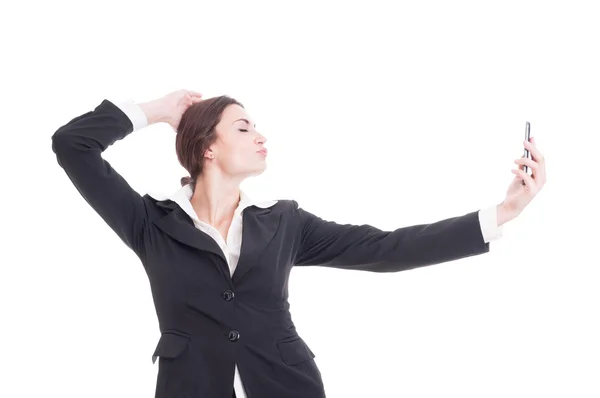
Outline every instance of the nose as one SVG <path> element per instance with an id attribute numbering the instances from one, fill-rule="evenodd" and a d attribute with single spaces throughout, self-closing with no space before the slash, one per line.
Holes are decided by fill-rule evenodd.
<path id="1" fill-rule="evenodd" d="M 258 135 L 256 139 L 258 144 L 262 144 L 261 145 L 265 144 L 267 140 L 265 136 L 260 133 L 258 133 Z"/>

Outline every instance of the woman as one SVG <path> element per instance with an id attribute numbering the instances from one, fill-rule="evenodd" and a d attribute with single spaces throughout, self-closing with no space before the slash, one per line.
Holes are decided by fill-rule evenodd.
<path id="1" fill-rule="evenodd" d="M 312 351 L 297 333 L 289 311 L 288 296 L 288 278 L 292 266 L 314 265 L 377 272 L 396 272 L 489 252 L 489 240 L 500 235 L 501 225 L 515 218 L 535 196 L 546 182 L 544 160 L 533 142 L 523 142 L 534 158 L 515 160 L 519 166 L 505 198 L 499 205 L 433 223 L 383 231 L 368 225 L 344 225 L 322 219 L 304 210 L 293 200 L 263 202 L 253 201 L 238 188 L 242 180 L 265 171 L 266 139 L 257 130 L 250 116 L 239 102 L 225 96 L 203 100 L 199 92 L 179 90 L 156 100 L 140 104 L 129 101 L 116 105 L 105 99 L 95 109 L 75 118 L 59 128 L 52 137 L 52 147 L 59 163 L 82 196 L 139 258 L 149 278 L 161 334 L 152 358 L 159 358 L 156 398 L 192 397 L 309 398 L 325 397 L 323 382 Z M 149 195 L 140 196 L 101 156 L 104 150 L 136 129 L 158 122 L 166 122 L 177 132 L 176 147 L 178 159 L 191 176 L 182 179 L 182 188 L 168 199 L 160 200 Z M 532 169 L 531 177 L 522 170 L 525 164 Z"/>

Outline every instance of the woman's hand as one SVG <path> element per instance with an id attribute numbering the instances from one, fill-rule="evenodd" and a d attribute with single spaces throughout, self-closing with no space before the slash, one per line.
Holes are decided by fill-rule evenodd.
<path id="1" fill-rule="evenodd" d="M 165 122 L 170 125 L 172 129 L 176 132 L 182 116 L 185 111 L 193 104 L 201 101 L 202 94 L 198 92 L 190 90 L 180 89 L 155 100 L 139 104 L 146 115 L 149 125 L 158 122 Z"/>
<path id="2" fill-rule="evenodd" d="M 533 199 L 540 191 L 546 182 L 546 176 L 545 161 L 544 157 L 537 147 L 535 138 L 531 136 L 531 142 L 524 141 L 524 145 L 531 153 L 532 159 L 522 157 L 514 161 L 519 167 L 510 171 L 516 175 L 508 188 L 505 199 L 497 206 L 498 214 L 498 226 L 517 217 L 521 212 Z M 533 171 L 531 176 L 524 171 L 525 164 Z"/>

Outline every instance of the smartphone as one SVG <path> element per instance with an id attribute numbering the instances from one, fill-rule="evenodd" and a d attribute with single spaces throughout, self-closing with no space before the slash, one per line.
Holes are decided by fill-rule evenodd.
<path id="1" fill-rule="evenodd" d="M 530 141 L 530 123 L 526 121 L 525 138 L 526 141 Z M 526 148 L 525 147 L 524 153 L 524 157 L 527 158 L 531 159 L 531 155 L 529 150 Z M 524 172 L 527 173 L 528 173 L 528 166 L 526 165 L 524 165 Z"/>

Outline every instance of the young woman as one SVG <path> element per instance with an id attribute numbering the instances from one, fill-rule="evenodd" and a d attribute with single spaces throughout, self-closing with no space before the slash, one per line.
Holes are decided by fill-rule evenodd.
<path id="1" fill-rule="evenodd" d="M 204 100 L 199 92 L 179 90 L 156 100 L 139 104 L 129 101 L 117 104 L 104 100 L 93 110 L 76 117 L 58 129 L 52 137 L 52 148 L 60 165 L 82 196 L 139 258 L 148 276 L 161 332 L 152 360 L 159 358 L 156 392 L 156 398 L 195 397 L 228 398 L 232 396 L 255 398 L 325 398 L 324 385 L 312 351 L 297 332 L 289 311 L 288 296 L 288 279 L 292 266 L 322 266 L 377 272 L 397 272 L 489 252 L 489 241 L 500 236 L 502 224 L 514 219 L 546 183 L 545 162 L 534 141 L 524 143 L 534 159 L 521 158 L 504 200 L 498 205 L 429 224 L 416 225 L 385 232 L 369 225 L 340 224 L 324 220 L 301 208 L 295 200 L 254 201 L 238 188 L 245 178 L 261 174 L 266 168 L 266 140 L 242 105 L 230 97 L 222 96 Z M 141 196 L 100 156 L 108 147 L 137 129 L 159 122 L 168 123 L 176 132 L 176 151 L 180 163 L 191 175 L 181 180 L 182 188 L 168 199 L 158 199 L 148 195 Z M 526 165 L 532 169 L 531 176 L 522 169 Z"/>

